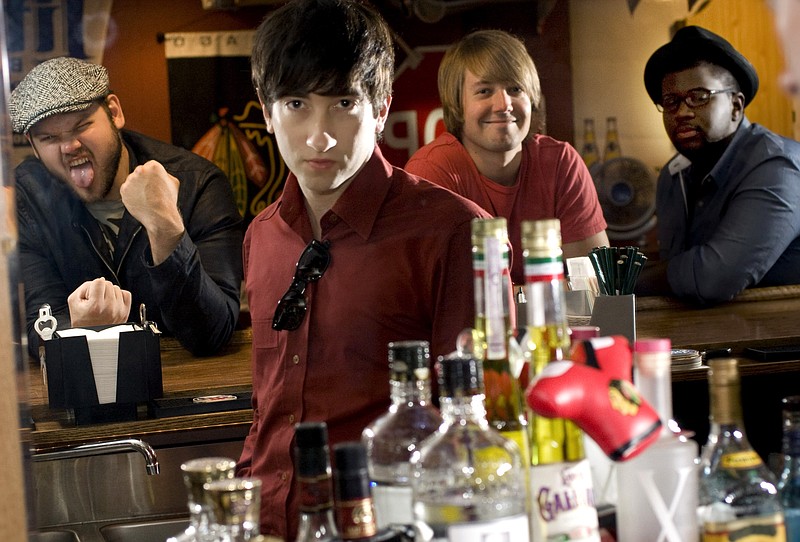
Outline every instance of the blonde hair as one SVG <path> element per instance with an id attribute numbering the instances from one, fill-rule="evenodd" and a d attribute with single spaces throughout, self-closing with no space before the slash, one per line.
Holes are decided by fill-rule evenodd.
<path id="1" fill-rule="evenodd" d="M 538 110 L 541 93 L 539 78 L 536 68 L 522 41 L 509 33 L 498 30 L 480 30 L 467 35 L 448 50 L 441 61 L 438 74 L 438 88 L 443 110 L 444 123 L 448 131 L 460 139 L 462 134 L 464 121 L 463 106 L 463 88 L 466 69 L 486 81 L 520 86 L 530 98 L 532 109 Z"/>

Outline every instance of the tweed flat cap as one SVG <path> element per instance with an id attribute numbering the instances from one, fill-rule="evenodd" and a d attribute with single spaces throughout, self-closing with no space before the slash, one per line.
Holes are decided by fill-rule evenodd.
<path id="1" fill-rule="evenodd" d="M 109 94 L 109 80 L 107 71 L 104 67 L 80 59 L 67 57 L 58 57 L 44 62 L 34 67 L 11 93 L 9 101 L 9 111 L 13 132 L 26 133 L 39 121 L 56 114 L 82 111 L 89 107 L 94 100 L 104 97 Z"/>
<path id="2" fill-rule="evenodd" d="M 745 105 L 749 104 L 756 95 L 759 85 L 759 78 L 753 65 L 724 38 L 704 28 L 696 26 L 686 26 L 677 31 L 670 42 L 657 49 L 647 62 L 644 72 L 645 86 L 650 97 L 656 103 L 660 102 L 662 95 L 662 83 L 665 75 L 686 69 L 699 61 L 705 61 L 722 67 L 729 71 L 737 81 L 745 99 Z"/>

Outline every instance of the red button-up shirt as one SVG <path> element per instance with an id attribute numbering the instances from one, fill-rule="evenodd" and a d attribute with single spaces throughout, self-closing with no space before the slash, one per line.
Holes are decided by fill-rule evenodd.
<path id="1" fill-rule="evenodd" d="M 474 323 L 470 223 L 473 218 L 490 216 L 477 205 L 446 190 L 392 167 L 376 148 L 372 157 L 321 221 L 323 239 L 330 241 L 331 262 L 322 279 L 309 285 L 306 291 L 308 310 L 300 327 L 292 331 L 274 331 L 271 326 L 276 305 L 292 281 L 296 262 L 313 235 L 297 179 L 290 174 L 281 197 L 252 221 L 244 242 L 245 279 L 253 330 L 253 394 L 254 420 L 240 460 L 239 474 L 262 479 L 261 533 L 293 540 L 298 522 L 292 447 L 295 423 L 302 421 L 324 421 L 328 424 L 330 444 L 360 438 L 361 430 L 389 407 L 387 343 L 399 340 L 429 340 L 433 357 L 454 351 L 457 333 Z"/>

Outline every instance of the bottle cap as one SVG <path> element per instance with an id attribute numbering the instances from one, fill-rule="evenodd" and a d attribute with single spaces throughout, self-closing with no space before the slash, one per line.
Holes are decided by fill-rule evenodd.
<path id="1" fill-rule="evenodd" d="M 324 475 L 329 473 L 330 463 L 329 457 L 327 427 L 324 422 L 302 422 L 295 425 L 295 458 L 298 477 L 315 477 Z"/>
<path id="2" fill-rule="evenodd" d="M 481 361 L 469 356 L 450 355 L 446 357 L 439 357 L 439 376 L 440 396 L 445 397 L 458 397 L 469 396 L 483 393 L 483 378 Z"/>
<path id="3" fill-rule="evenodd" d="M 508 244 L 509 240 L 507 230 L 507 220 L 502 217 L 497 217 L 493 218 L 474 218 L 471 222 L 472 245 L 482 245 L 482 240 L 487 237 L 494 237 L 504 244 Z"/>
<path id="4" fill-rule="evenodd" d="M 738 367 L 736 358 L 714 358 L 707 361 L 709 368 L 708 374 L 709 384 L 716 386 L 735 385 L 739 383 Z"/>
<path id="5" fill-rule="evenodd" d="M 367 456 L 366 447 L 359 441 L 337 443 L 334 447 L 334 476 L 336 480 L 336 496 L 338 501 L 346 501 L 371 497 L 370 482 L 367 466 Z"/>
<path id="6" fill-rule="evenodd" d="M 634 342 L 634 351 L 643 353 L 652 352 L 664 352 L 671 353 L 671 340 L 668 338 L 646 338 L 644 339 L 639 339 Z"/>
<path id="7" fill-rule="evenodd" d="M 521 222 L 522 240 L 524 250 L 533 253 L 554 253 L 558 256 L 562 255 L 561 242 L 561 231 L 559 219 L 544 219 L 546 220 L 524 221 Z"/>
<path id="8" fill-rule="evenodd" d="M 388 356 L 389 364 L 393 379 L 401 381 L 428 380 L 430 376 L 430 354 L 429 343 L 426 341 L 395 341 L 388 344 Z"/>

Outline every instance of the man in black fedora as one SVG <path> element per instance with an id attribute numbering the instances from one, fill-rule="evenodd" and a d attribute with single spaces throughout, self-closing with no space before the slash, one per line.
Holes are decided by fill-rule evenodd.
<path id="1" fill-rule="evenodd" d="M 655 51 L 645 66 L 644 79 L 647 92 L 662 114 L 666 132 L 678 152 L 662 169 L 658 182 L 656 204 L 660 258 L 645 268 L 636 290 L 639 295 L 671 295 L 704 304 L 728 301 L 746 288 L 800 283 L 800 143 L 782 137 L 747 119 L 744 110 L 756 95 L 760 83 L 753 65 L 722 37 L 698 26 L 687 26 L 676 32 L 672 40 Z"/>

